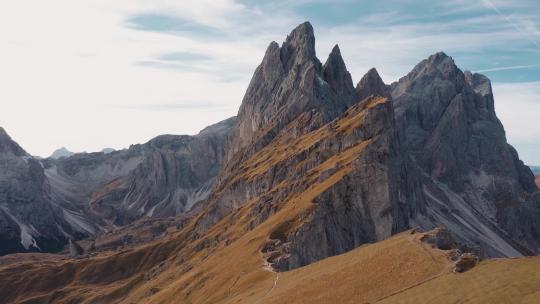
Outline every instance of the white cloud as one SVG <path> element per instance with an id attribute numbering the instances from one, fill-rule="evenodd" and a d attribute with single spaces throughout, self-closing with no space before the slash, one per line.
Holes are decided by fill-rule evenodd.
<path id="1" fill-rule="evenodd" d="M 506 130 L 508 140 L 514 143 L 533 142 L 537 142 L 540 149 L 540 128 L 534 124 L 539 120 L 540 110 L 540 82 L 528 82 L 524 83 L 494 83 L 493 86 L 495 101 L 496 111 Z"/>

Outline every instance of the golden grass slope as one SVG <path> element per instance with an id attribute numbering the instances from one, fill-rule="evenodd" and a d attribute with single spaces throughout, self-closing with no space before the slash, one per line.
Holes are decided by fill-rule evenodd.
<path id="1" fill-rule="evenodd" d="M 515 259 L 496 259 L 484 261 L 474 268 L 462 274 L 449 273 L 389 297 L 377 303 L 486 303 L 500 303 L 523 304 L 527 303 L 534 304 L 540 303 L 540 256 Z"/>

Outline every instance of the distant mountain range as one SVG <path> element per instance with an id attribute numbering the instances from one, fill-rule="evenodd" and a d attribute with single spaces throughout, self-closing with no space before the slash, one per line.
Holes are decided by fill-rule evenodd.
<path id="1" fill-rule="evenodd" d="M 4 195 L 0 197 L 0 230 L 0 254 L 28 251 L 58 251 L 71 239 L 78 239 L 90 236 L 101 231 L 108 231 L 119 225 L 124 225 L 143 217 L 165 217 L 177 215 L 188 210 L 196 203 L 207 197 L 220 167 L 224 154 L 224 141 L 234 121 L 234 117 L 209 127 L 196 136 L 183 136 L 165 135 L 157 137 L 142 145 L 135 145 L 125 150 L 75 154 L 64 148 L 57 150 L 49 159 L 35 159 L 15 143 L 2 128 L 0 141 L 5 151 L 1 155 L 6 161 L 2 163 L 4 182 L 0 184 L 0 190 Z M 9 178 L 16 175 L 17 179 Z"/>
<path id="2" fill-rule="evenodd" d="M 193 136 L 161 135 L 142 145 L 109 153 L 82 153 L 58 159 L 35 160 L 4 133 L 0 132 L 0 243 L 4 253 L 30 251 L 57 251 L 71 239 L 91 238 L 67 263 L 64 255 L 34 255 L 0 260 L 0 294 L 7 303 L 345 303 L 444 303 L 466 298 L 482 303 L 506 302 L 505 295 L 512 289 L 512 300 L 538 299 L 540 259 L 520 257 L 540 254 L 540 192 L 531 169 L 519 159 L 517 151 L 507 143 L 504 128 L 496 114 L 490 79 L 482 75 L 460 70 L 451 57 L 439 51 L 418 63 L 407 75 L 387 86 L 374 68 L 368 71 L 355 87 L 337 44 L 323 64 L 316 56 L 314 28 L 307 22 L 295 27 L 282 44 L 270 43 L 249 84 L 237 116 L 218 123 Z M 508 259 L 478 262 L 493 257 Z"/>
<path id="3" fill-rule="evenodd" d="M 68 157 L 73 155 L 76 154 L 68 150 L 64 147 L 63 147 L 54 151 L 49 158 L 56 159 L 58 159 Z"/>

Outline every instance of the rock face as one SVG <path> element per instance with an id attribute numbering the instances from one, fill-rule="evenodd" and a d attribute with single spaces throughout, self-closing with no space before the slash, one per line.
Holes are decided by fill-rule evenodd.
<path id="1" fill-rule="evenodd" d="M 66 242 L 68 237 L 81 237 L 87 234 L 87 231 L 77 229 L 73 227 L 60 215 L 62 209 L 55 204 L 51 197 L 50 186 L 39 161 L 35 159 L 27 153 L 0 128 L 0 255 L 14 252 L 35 251 L 53 251 L 60 250 Z"/>
<path id="2" fill-rule="evenodd" d="M 131 222 L 143 216 L 154 217 L 161 217 L 174 216 L 191 209 L 194 204 L 205 199 L 209 194 L 224 158 L 224 144 L 228 134 L 235 120 L 231 118 L 202 130 L 197 136 L 186 136 L 164 135 L 157 137 L 140 147 L 132 148 L 142 150 L 138 164 L 125 175 L 115 178 L 94 190 L 90 199 L 91 210 L 102 218 L 112 221 L 117 225 L 123 225 Z"/>
<path id="3" fill-rule="evenodd" d="M 375 68 L 373 68 L 368 71 L 366 75 L 364 75 L 357 85 L 355 90 L 357 95 L 357 100 L 362 100 L 370 95 L 376 95 L 381 96 L 390 97 L 390 93 L 389 90 L 382 80 Z"/>
<path id="4" fill-rule="evenodd" d="M 69 254 L 71 258 L 77 258 L 83 255 L 84 253 L 84 252 L 83 248 L 74 241 L 75 240 L 69 239 L 68 246 L 69 250 Z"/>
<path id="5" fill-rule="evenodd" d="M 0 130 L 0 227 L 0 254 L 28 251 L 58 251 L 71 239 L 77 239 L 94 234 L 101 229 L 108 230 L 116 226 L 130 223 L 142 217 L 169 217 L 188 211 L 194 204 L 206 198 L 213 185 L 224 158 L 224 144 L 235 118 L 231 118 L 206 128 L 194 136 L 181 136 L 167 135 L 159 136 L 142 145 L 135 145 L 125 150 L 106 153 L 82 153 L 56 159 L 35 160 Z"/>
<path id="6" fill-rule="evenodd" d="M 353 100 L 350 96 L 354 91 L 350 77 L 341 58 L 339 48 L 335 47 L 324 67 L 317 58 L 315 54 L 315 39 L 312 26 L 308 23 L 304 23 L 295 28 L 280 47 L 276 42 L 272 42 L 268 47 L 261 65 L 256 69 L 240 107 L 236 124 L 232 134 L 228 152 L 228 159 L 241 150 L 249 145 L 256 145 L 259 136 L 267 134 L 275 134 L 302 113 L 315 109 L 321 114 L 321 122 L 328 122 L 346 110 L 348 104 L 342 100 Z"/>
<path id="7" fill-rule="evenodd" d="M 540 194 L 535 186 L 532 172 L 519 159 L 516 151 L 507 143 L 503 126 L 496 116 L 490 82 L 485 76 L 463 72 L 457 68 L 452 59 L 443 53 L 437 53 L 420 63 L 407 75 L 391 86 L 400 138 L 410 163 L 408 176 L 409 194 L 414 194 L 415 207 L 412 223 L 427 229 L 442 225 L 451 230 L 461 241 L 476 247 L 489 256 L 513 256 L 540 251 Z"/>
<path id="8" fill-rule="evenodd" d="M 190 209 L 193 204 L 206 198 L 224 158 L 224 143 L 236 118 L 231 118 L 206 128 L 196 136 L 178 135 L 165 135 L 159 136 L 142 145 L 135 145 L 126 150 L 104 153 L 81 153 L 65 159 L 50 163 L 46 172 L 53 185 L 53 192 L 58 200 L 70 202 L 86 209 L 89 217 L 102 225 L 125 225 L 143 216 L 158 217 L 174 216 Z"/>

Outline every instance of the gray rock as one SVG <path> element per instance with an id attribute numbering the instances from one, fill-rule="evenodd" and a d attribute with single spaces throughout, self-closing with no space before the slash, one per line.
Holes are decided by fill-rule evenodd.
<path id="1" fill-rule="evenodd" d="M 336 94 L 339 101 L 342 104 L 346 107 L 349 107 L 354 101 L 355 93 L 350 73 L 347 70 L 338 45 L 335 45 L 323 67 L 322 75 L 324 80 L 327 82 Z"/>
<path id="2" fill-rule="evenodd" d="M 494 101 L 489 79 L 481 75 L 461 72 L 451 58 L 442 53 L 438 53 L 419 63 L 408 75 L 391 85 L 396 115 L 396 120 L 404 150 L 409 157 L 408 194 L 415 194 L 414 199 L 412 222 L 427 229 L 442 225 L 451 230 L 461 242 L 479 247 L 486 256 L 515 256 L 540 252 L 540 200 L 531 170 L 519 160 L 516 150 L 507 143 L 504 130 L 494 111 Z"/>
<path id="3" fill-rule="evenodd" d="M 212 225 L 246 203 L 254 200 L 247 229 L 252 229 L 277 212 L 290 198 L 308 191 L 313 186 L 328 179 L 343 166 L 352 166 L 356 168 L 314 198 L 314 211 L 303 215 L 296 230 L 290 232 L 287 221 L 269 236 L 271 245 L 263 246 L 263 253 L 269 265 L 277 270 L 293 269 L 333 255 L 345 252 L 365 243 L 381 240 L 408 227 L 406 205 L 400 198 L 403 187 L 400 178 L 402 168 L 399 144 L 394 124 L 393 109 L 384 84 L 374 69 L 369 72 L 359 86 L 360 95 L 356 93 L 337 47 L 332 52 L 321 71 L 318 59 L 314 58 L 314 49 L 312 27 L 304 24 L 293 31 L 281 48 L 275 43 L 271 44 L 261 64 L 254 75 L 240 109 L 236 126 L 232 134 L 229 159 L 197 223 L 197 235 L 203 235 Z M 277 150 L 283 138 L 288 138 L 292 143 L 302 137 L 316 138 L 316 143 L 267 167 L 254 177 L 244 178 L 248 165 L 244 163 L 251 158 L 260 159 L 267 148 L 272 155 L 279 156 L 282 152 Z M 337 162 L 334 167 L 320 173 L 316 180 L 309 180 L 312 170 L 335 156 L 355 148 L 363 142 L 371 142 L 347 164 Z M 290 60 L 299 63 L 290 71 Z M 275 191 L 269 191 L 278 185 L 288 185 Z M 288 59 L 291 54 L 302 54 L 298 58 Z M 379 97 L 382 87 L 387 97 Z M 359 96 L 374 97 L 358 101 Z M 321 139 L 316 134 L 325 134 L 331 133 Z M 298 46 L 298 40 L 306 44 Z M 341 132 L 339 126 L 347 126 Z"/>
<path id="4" fill-rule="evenodd" d="M 47 171 L 50 179 L 57 181 L 53 188 L 60 198 L 67 195 L 66 199 L 83 206 L 89 206 L 88 215 L 94 221 L 106 226 L 112 223 L 116 225 L 125 225 L 143 217 L 163 217 L 174 216 L 189 210 L 194 204 L 205 199 L 211 189 L 223 161 L 225 140 L 235 120 L 232 118 L 208 127 L 195 136 L 175 135 L 161 135 L 142 145 L 135 145 L 126 150 L 107 153 L 83 153 L 57 162 Z M 74 191 L 66 191 L 66 185 L 71 185 Z"/>
<path id="5" fill-rule="evenodd" d="M 252 78 L 239 110 L 236 125 L 233 129 L 227 155 L 228 160 L 247 146 L 263 145 L 289 123 L 303 113 L 316 109 L 321 115 L 321 122 L 329 122 L 346 110 L 348 104 L 343 102 L 343 98 L 348 99 L 347 94 L 352 91 L 352 84 L 349 80 L 338 48 L 333 49 L 323 73 L 323 66 L 315 55 L 315 40 L 312 25 L 306 22 L 300 25 L 291 32 L 281 47 L 275 42 L 270 43 L 261 64 L 257 68 Z"/>
<path id="6" fill-rule="evenodd" d="M 268 265 L 276 270 L 293 269 L 333 255 L 345 252 L 366 243 L 378 241 L 410 227 L 418 227 L 428 230 L 441 226 L 454 235 L 459 246 L 486 256 L 517 256 L 538 252 L 540 206 L 530 170 L 522 164 L 513 148 L 507 144 L 502 125 L 495 115 L 493 94 L 488 79 L 479 75 L 465 75 L 445 53 L 438 53 L 421 62 L 409 74 L 390 86 L 386 86 L 374 69 L 370 70 L 357 85 L 352 103 L 345 97 L 350 91 L 348 76 L 336 47 L 322 70 L 314 54 L 312 27 L 303 24 L 293 31 L 281 48 L 276 42 L 270 45 L 261 65 L 257 68 L 244 99 L 230 140 L 226 165 L 196 224 L 196 237 L 202 235 L 223 217 L 230 215 L 250 201 L 251 208 L 246 229 L 253 229 L 278 212 L 290 198 L 300 196 L 342 168 L 342 162 L 323 172 L 314 180 L 307 179 L 320 164 L 343 153 L 359 142 L 370 139 L 371 143 L 347 165 L 356 167 L 313 198 L 314 209 L 276 227 L 261 250 Z M 313 138 L 330 130 L 339 130 L 339 125 L 356 126 L 349 132 L 336 132 L 293 154 L 295 140 Z M 452 248 L 454 243 L 450 238 L 436 236 L 433 241 L 437 246 Z M 347 117 L 364 108 L 359 125 L 351 124 Z M 367 96 L 384 96 L 392 102 L 375 103 Z M 258 164 L 266 164 L 254 173 L 249 170 Z M 280 150 L 284 140 L 289 149 Z"/>
<path id="7" fill-rule="evenodd" d="M 0 255 L 16 252 L 41 251 L 60 251 L 67 241 L 66 237 L 81 237 L 86 234 L 82 231 L 76 231 L 61 215 L 62 209 L 53 202 L 51 195 L 50 186 L 39 161 L 28 154 L 0 128 Z"/>
<path id="8" fill-rule="evenodd" d="M 84 252 L 83 248 L 74 241 L 75 240 L 69 239 L 68 245 L 69 249 L 69 254 L 71 258 L 77 258 L 81 257 L 84 253 Z"/>
<path id="9" fill-rule="evenodd" d="M 125 150 L 111 152 L 81 153 L 57 159 L 50 158 L 41 160 L 31 157 L 0 128 L 0 255 L 14 252 L 35 251 L 52 252 L 61 250 L 70 239 L 74 240 L 95 234 L 102 228 L 109 229 L 115 226 L 128 224 L 142 217 L 169 217 L 188 211 L 193 205 L 205 199 L 210 191 L 223 161 L 225 153 L 225 141 L 236 119 L 232 118 L 208 127 L 195 136 L 181 136 L 167 135 L 159 136 L 142 145 L 135 145 Z"/>
<path id="10" fill-rule="evenodd" d="M 372 95 L 390 97 L 390 93 L 386 85 L 382 80 L 375 68 L 372 68 L 364 75 L 357 85 L 355 90 L 356 92 L 356 100 L 359 101 L 364 99 Z"/>

